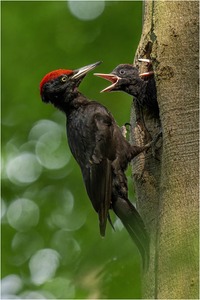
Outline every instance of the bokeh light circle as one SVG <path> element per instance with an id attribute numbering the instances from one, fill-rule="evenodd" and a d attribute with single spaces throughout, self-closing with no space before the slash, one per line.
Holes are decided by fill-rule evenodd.
<path id="1" fill-rule="evenodd" d="M 71 13 L 76 17 L 81 20 L 91 20 L 95 19 L 100 16 L 103 12 L 105 7 L 105 3 L 103 0 L 101 1 L 75 1 L 71 0 L 73 1 L 68 1 L 68 6 Z"/>
<path id="2" fill-rule="evenodd" d="M 11 181 L 17 185 L 26 184 L 32 183 L 38 179 L 41 173 L 42 169 L 42 168 L 35 155 L 31 153 L 26 152 L 18 155 L 17 156 L 10 159 L 6 167 L 6 172 L 9 179 Z"/>
<path id="3" fill-rule="evenodd" d="M 64 167 L 70 160 L 71 154 L 67 145 L 66 137 L 66 133 L 64 131 L 63 127 L 52 121 L 46 120 L 42 120 L 37 123 L 34 126 L 31 130 L 29 135 L 29 139 L 33 140 L 37 140 L 36 147 L 35 151 L 38 159 L 41 165 L 48 169 L 59 169 Z"/>
<path id="4" fill-rule="evenodd" d="M 60 257 L 58 252 L 52 249 L 44 249 L 37 251 L 31 258 L 29 262 L 29 267 L 31 275 L 32 282 L 36 285 L 40 285 L 44 283 L 48 280 L 54 277 L 56 271 L 59 266 L 60 262 Z"/>
<path id="5" fill-rule="evenodd" d="M 14 236 L 11 244 L 13 253 L 11 261 L 12 265 L 19 266 L 26 262 L 37 250 L 41 249 L 44 245 L 44 241 L 42 237 L 36 231 L 32 231 L 30 230 L 27 232 L 17 232 Z"/>
<path id="6" fill-rule="evenodd" d="M 31 200 L 25 198 L 21 198 L 12 202 L 8 208 L 7 213 L 7 219 L 10 226 L 19 231 L 27 231 L 31 228 L 37 225 L 39 220 L 39 209 L 37 205 Z"/>
<path id="7" fill-rule="evenodd" d="M 72 264 L 72 263 L 77 261 L 77 259 L 81 252 L 81 248 L 79 244 L 76 239 L 75 239 L 70 236 L 68 231 L 64 230 L 58 230 L 54 235 L 51 242 L 51 246 L 58 251 L 62 258 L 61 263 L 62 261 L 62 265 Z"/>
<path id="8" fill-rule="evenodd" d="M 7 208 L 6 201 L 5 203 L 4 199 L 1 199 L 1 220 L 3 224 L 3 220 L 2 220 L 6 214 Z"/>
<path id="9" fill-rule="evenodd" d="M 37 141 L 41 136 L 50 131 L 55 132 L 60 132 L 60 126 L 55 122 L 51 120 L 43 119 L 35 123 L 31 129 L 29 135 L 29 140 Z"/>
<path id="10" fill-rule="evenodd" d="M 9 299 L 14 299 L 14 295 L 16 294 L 22 289 L 23 285 L 22 280 L 18 275 L 14 274 L 11 274 L 7 276 L 3 278 L 2 277 L 1 284 L 1 293 L 2 299 Z M 13 297 L 11 298 L 11 294 Z"/>
<path id="11" fill-rule="evenodd" d="M 74 197 L 72 193 L 67 189 L 64 189 L 60 191 L 57 191 L 56 196 L 56 201 L 57 207 L 54 209 L 46 220 L 47 223 L 50 228 L 56 227 L 68 231 L 75 231 L 79 229 L 85 224 L 87 216 L 86 211 L 75 205 Z"/>

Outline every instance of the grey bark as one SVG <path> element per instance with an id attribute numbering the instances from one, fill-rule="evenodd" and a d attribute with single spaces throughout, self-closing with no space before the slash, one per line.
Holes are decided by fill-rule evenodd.
<path id="1" fill-rule="evenodd" d="M 151 151 L 140 155 L 138 159 L 133 162 L 132 167 L 135 187 L 138 200 L 137 204 L 139 211 L 143 217 L 151 237 L 151 254 L 149 270 L 144 276 L 143 280 L 144 292 L 143 297 L 154 299 L 198 299 L 198 264 L 198 232 L 199 226 L 198 189 L 198 148 L 199 136 L 198 132 L 199 124 L 198 66 L 199 61 L 198 42 L 199 37 L 198 26 L 199 15 L 198 6 L 198 1 L 161 1 L 145 1 L 145 7 L 144 22 L 142 35 L 135 59 L 136 64 L 138 57 L 147 57 L 152 59 L 157 89 L 157 96 L 160 114 L 160 118 L 156 119 L 144 112 L 145 125 L 152 136 L 158 132 L 161 126 L 163 134 L 162 145 L 153 158 Z M 131 122 L 134 128 L 132 142 L 144 144 L 144 135 L 136 121 L 135 109 L 133 104 L 131 115 Z M 141 72 L 144 72 L 144 64 L 140 64 Z"/>

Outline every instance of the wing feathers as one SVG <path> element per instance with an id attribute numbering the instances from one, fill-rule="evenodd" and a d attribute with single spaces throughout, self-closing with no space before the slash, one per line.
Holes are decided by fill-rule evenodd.
<path id="1" fill-rule="evenodd" d="M 100 235 L 104 236 L 105 235 L 106 225 L 108 216 L 108 212 L 111 204 L 112 182 L 112 178 L 111 163 L 108 159 L 104 159 L 98 164 L 91 164 L 89 168 L 88 167 L 88 172 L 87 176 L 83 176 L 88 194 L 95 210 L 96 210 L 99 216 Z"/>

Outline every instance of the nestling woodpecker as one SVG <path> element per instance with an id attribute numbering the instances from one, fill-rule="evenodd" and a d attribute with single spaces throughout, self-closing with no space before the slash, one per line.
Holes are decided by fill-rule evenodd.
<path id="1" fill-rule="evenodd" d="M 139 69 L 130 64 L 120 64 L 109 74 L 98 73 L 94 73 L 95 76 L 101 77 L 113 83 L 112 84 L 100 92 L 123 91 L 133 96 L 140 106 L 147 108 L 153 116 L 158 117 L 159 113 L 156 94 L 156 87 L 154 77 L 152 71 L 145 73 L 139 74 Z M 140 60 L 143 61 L 143 59 Z"/>
<path id="2" fill-rule="evenodd" d="M 134 206 L 128 199 L 128 193 L 127 180 L 125 172 L 129 162 L 137 155 L 150 147 L 151 143 L 141 147 L 131 145 L 124 137 L 121 131 L 113 117 L 107 108 L 95 101 L 90 101 L 82 94 L 78 90 L 79 85 L 88 72 L 98 66 L 101 62 L 99 62 L 74 70 L 59 69 L 48 73 L 42 80 L 40 84 L 40 94 L 43 102 L 52 104 L 66 115 L 67 121 L 66 125 L 68 142 L 71 151 L 75 159 L 80 166 L 87 193 L 95 210 L 98 214 L 99 218 L 100 234 L 104 237 L 106 228 L 107 219 L 110 221 L 109 211 L 111 208 L 120 219 L 138 248 L 143 259 L 144 266 L 147 265 L 149 249 L 149 238 L 142 219 Z"/>

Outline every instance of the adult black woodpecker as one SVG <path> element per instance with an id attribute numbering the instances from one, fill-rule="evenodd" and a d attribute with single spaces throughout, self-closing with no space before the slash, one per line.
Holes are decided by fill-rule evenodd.
<path id="1" fill-rule="evenodd" d="M 151 115 L 155 117 L 159 117 L 159 111 L 157 101 L 156 91 L 156 87 L 154 77 L 152 71 L 140 74 L 138 68 L 137 68 L 130 64 L 120 64 L 110 73 L 106 74 L 100 73 L 94 73 L 95 76 L 101 77 L 113 83 L 112 84 L 100 92 L 123 91 L 133 96 L 137 102 L 139 106 L 143 107 L 148 109 Z M 142 61 L 150 62 L 149 60 L 139 59 Z"/>
<path id="2" fill-rule="evenodd" d="M 126 140 L 110 112 L 102 105 L 94 101 L 90 101 L 82 94 L 78 90 L 79 85 L 85 76 L 87 72 L 93 69 L 101 63 L 99 62 L 74 70 L 59 69 L 48 73 L 42 80 L 40 84 L 40 94 L 43 102 L 47 103 L 51 103 L 60 110 L 65 113 L 67 120 L 66 127 L 69 146 L 73 155 L 80 167 L 87 192 L 93 206 L 99 217 L 100 235 L 105 236 L 107 218 L 111 224 L 109 213 L 111 208 L 120 219 L 138 248 L 143 259 L 143 263 L 146 268 L 149 252 L 149 238 L 142 219 L 136 209 L 128 199 L 128 194 L 127 179 L 125 175 L 125 171 L 129 162 L 137 155 L 150 147 L 150 143 L 144 147 L 140 147 L 132 145 Z"/>

